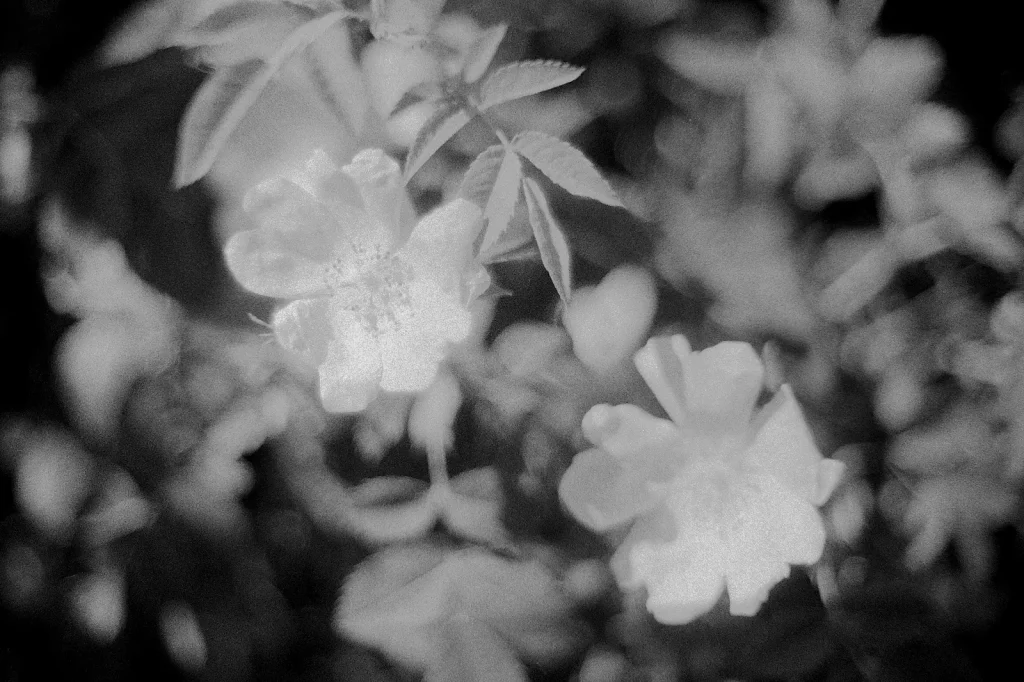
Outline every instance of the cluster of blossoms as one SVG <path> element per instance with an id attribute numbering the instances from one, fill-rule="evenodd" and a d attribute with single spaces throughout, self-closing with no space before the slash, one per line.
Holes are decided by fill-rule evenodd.
<path id="1" fill-rule="evenodd" d="M 692 351 L 683 335 L 653 338 L 635 356 L 635 365 L 671 419 L 657 418 L 632 405 L 596 405 L 583 417 L 583 433 L 597 447 L 578 454 L 560 483 L 560 497 L 574 516 L 595 530 L 605 530 L 637 519 L 611 562 L 618 581 L 625 588 L 647 587 L 647 607 L 660 623 L 686 624 L 712 609 L 726 588 L 733 615 L 754 615 L 774 585 L 789 575 L 790 565 L 816 563 L 826 541 L 823 522 L 816 508 L 828 499 L 843 473 L 843 463 L 822 457 L 788 385 L 754 414 L 763 381 L 764 368 L 749 343 L 725 342 L 701 352 Z"/>
<path id="2" fill-rule="evenodd" d="M 489 286 L 488 272 L 473 259 L 473 244 L 483 223 L 479 207 L 457 198 L 414 223 L 397 162 L 376 149 L 358 153 L 351 163 L 338 170 L 324 152 L 317 152 L 296 176 L 276 178 L 257 186 L 246 199 L 246 210 L 255 217 L 259 227 L 232 235 L 225 247 L 226 261 L 237 281 L 254 293 L 291 301 L 272 316 L 271 325 L 280 343 L 319 369 L 320 393 L 325 409 L 336 412 L 360 411 L 381 391 L 419 391 L 430 385 L 450 343 L 465 340 L 473 325 L 468 305 Z"/>

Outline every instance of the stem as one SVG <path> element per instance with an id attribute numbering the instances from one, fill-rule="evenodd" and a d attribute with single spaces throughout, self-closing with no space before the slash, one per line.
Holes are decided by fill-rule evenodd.
<path id="1" fill-rule="evenodd" d="M 447 469 L 445 449 L 441 446 L 436 446 L 432 445 L 427 447 L 428 470 L 430 479 L 432 486 L 442 486 L 446 487 L 449 479 Z"/>
<path id="2" fill-rule="evenodd" d="M 479 117 L 498 139 L 505 148 L 509 147 L 510 142 L 504 132 L 493 123 L 484 111 L 481 111 L 476 105 L 476 101 L 471 101 L 471 109 L 475 117 Z"/>

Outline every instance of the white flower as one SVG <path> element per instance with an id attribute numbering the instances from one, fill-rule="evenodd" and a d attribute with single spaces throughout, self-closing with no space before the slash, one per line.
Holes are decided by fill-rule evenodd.
<path id="1" fill-rule="evenodd" d="M 822 458 L 789 387 L 784 385 L 769 403 L 754 414 L 764 369 L 749 343 L 724 342 L 702 352 L 692 352 L 684 336 L 652 338 L 635 356 L 636 366 L 671 419 L 657 418 L 632 405 L 595 405 L 582 420 L 583 432 L 596 448 L 578 454 L 560 484 L 561 499 L 575 516 L 597 531 L 637 519 L 611 564 L 622 587 L 647 587 L 647 607 L 660 623 L 688 623 L 711 609 L 727 589 L 733 615 L 754 615 L 774 585 L 789 575 L 790 565 L 816 563 L 823 549 L 826 532 L 816 507 L 826 502 L 845 468 L 841 462 Z"/>
<path id="2" fill-rule="evenodd" d="M 468 305 L 490 282 L 485 270 L 472 259 L 472 244 L 481 226 L 481 211 L 469 201 L 454 200 L 426 216 L 409 231 L 408 206 L 397 163 L 379 150 L 364 150 L 338 172 L 324 152 L 317 152 L 297 178 L 279 178 L 258 186 L 247 200 L 247 209 L 257 217 L 260 227 L 233 235 L 224 248 L 228 264 L 237 281 L 254 293 L 293 300 L 274 314 L 271 324 L 280 343 L 319 368 L 320 392 L 326 410 L 344 412 L 361 410 L 381 391 L 419 391 L 430 385 L 450 343 L 463 340 L 472 329 Z"/>

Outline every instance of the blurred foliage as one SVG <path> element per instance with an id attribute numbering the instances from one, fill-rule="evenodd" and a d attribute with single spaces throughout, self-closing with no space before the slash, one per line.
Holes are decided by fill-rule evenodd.
<path id="1" fill-rule="evenodd" d="M 1020 662 L 1016 647 L 1024 611 L 1021 487 L 1024 474 L 1024 305 L 1020 277 L 1024 253 L 1024 61 L 1007 2 L 948 7 L 914 0 L 508 0 L 451 0 L 435 9 L 410 0 L 378 3 L 377 20 L 347 32 L 350 66 L 367 85 L 365 130 L 345 130 L 334 109 L 294 73 L 275 81 L 228 142 L 208 178 L 178 190 L 171 185 L 179 123 L 205 72 L 173 36 L 183 17 L 207 14 L 221 2 L 23 2 L 5 3 L 0 25 L 0 275 L 11 300 L 0 317 L 4 349 L 0 391 L 0 676 L 11 679 L 406 680 L 940 680 L 1000 679 Z M 507 211 L 508 257 L 490 267 L 495 282 L 514 294 L 490 302 L 477 335 L 449 359 L 437 384 L 421 394 L 383 394 L 359 415 L 331 416 L 321 410 L 312 377 L 277 347 L 261 325 L 273 302 L 244 292 L 228 277 L 219 245 L 248 224 L 241 206 L 245 190 L 323 147 L 340 159 L 370 145 L 403 154 L 428 112 L 401 91 L 433 68 L 380 39 L 436 20 L 435 33 L 456 57 L 466 36 L 503 22 L 509 28 L 491 63 L 555 59 L 587 69 L 571 84 L 488 112 L 511 137 L 528 129 L 567 140 L 595 162 L 627 210 L 583 199 L 546 182 L 544 190 L 573 255 L 573 296 L 565 303 L 522 236 L 531 230 L 525 201 Z M 577 525 L 560 505 L 556 488 L 572 457 L 586 447 L 579 421 L 593 404 L 629 402 L 659 414 L 629 358 L 649 335 L 684 332 L 697 349 L 730 337 L 761 348 L 770 387 L 791 383 L 823 453 L 845 462 L 848 474 L 823 512 L 831 538 L 822 561 L 778 584 L 756 617 L 732 617 L 721 603 L 695 624 L 669 627 L 653 622 L 639 594 L 618 592 L 606 564 L 619 537 L 602 538 Z M 458 195 L 464 172 L 494 140 L 471 123 L 423 165 L 407 186 L 419 211 Z M 294 2 L 319 12 L 340 2 Z"/>

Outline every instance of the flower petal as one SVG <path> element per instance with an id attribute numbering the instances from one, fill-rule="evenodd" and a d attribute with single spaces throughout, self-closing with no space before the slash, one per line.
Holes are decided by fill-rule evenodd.
<path id="1" fill-rule="evenodd" d="M 559 483 L 559 495 L 566 507 L 574 517 L 594 530 L 602 531 L 623 523 L 654 508 L 660 501 L 662 496 L 653 491 L 646 480 L 619 460 L 600 449 L 591 449 L 577 455 Z"/>
<path id="2" fill-rule="evenodd" d="M 725 556 L 714 516 L 706 509 L 690 509 L 693 513 L 684 513 L 672 507 L 671 513 L 652 514 L 636 524 L 612 561 L 618 579 L 623 587 L 646 585 L 648 594 L 647 607 L 657 621 L 666 624 L 681 624 L 690 622 L 709 611 L 721 597 L 725 583 Z M 666 541 L 669 518 L 676 532 Z M 665 505 L 673 507 L 672 498 Z"/>
<path id="3" fill-rule="evenodd" d="M 237 233 L 228 240 L 224 249 L 229 269 L 242 285 L 255 293 L 282 298 L 310 297 L 326 290 L 325 273 L 341 241 L 342 226 L 353 222 L 353 210 L 339 213 L 320 201 L 310 188 L 305 187 L 300 179 L 278 177 L 262 183 L 250 191 L 245 198 L 244 207 L 258 228 Z"/>
<path id="4" fill-rule="evenodd" d="M 749 344 L 741 342 L 723 342 L 703 351 L 693 352 L 682 359 L 684 395 L 687 410 L 692 414 L 700 414 L 702 423 L 709 421 L 711 427 L 732 432 L 745 432 L 763 382 L 764 369 L 757 355 Z"/>
<path id="5" fill-rule="evenodd" d="M 256 230 L 240 231 L 231 236 L 225 245 L 224 252 L 227 265 L 233 276 L 246 289 L 259 295 L 288 299 L 317 296 L 327 293 L 326 278 L 327 263 L 317 258 L 311 258 L 300 253 L 288 243 L 294 240 L 283 238 L 271 231 Z"/>
<path id="6" fill-rule="evenodd" d="M 615 406 L 601 404 L 593 407 L 584 415 L 581 426 L 585 437 L 643 477 L 653 480 L 661 480 L 672 476 L 685 462 L 685 454 L 681 449 L 684 443 L 674 422 L 654 417 L 638 407 L 627 404 Z"/>
<path id="7" fill-rule="evenodd" d="M 399 257 L 412 268 L 418 276 L 436 281 L 442 288 L 460 291 L 465 271 L 476 266 L 472 261 L 472 245 L 482 226 L 482 213 L 476 205 L 464 199 L 455 199 L 423 217 L 415 227 L 407 242 L 400 250 Z"/>
<path id="8" fill-rule="evenodd" d="M 756 475 L 744 478 L 733 487 L 729 508 L 724 516 L 722 534 L 726 541 L 726 578 L 730 601 L 730 610 L 735 615 L 752 615 L 756 613 L 774 585 L 788 576 L 791 564 L 811 564 L 820 559 L 825 539 L 824 525 L 816 509 L 807 501 L 798 496 L 771 476 Z"/>
<path id="9" fill-rule="evenodd" d="M 784 384 L 770 402 L 761 410 L 752 426 L 755 434 L 753 442 L 747 449 L 744 455 L 748 464 L 775 478 L 805 500 L 817 505 L 823 503 L 836 484 L 836 473 L 841 474 L 841 468 L 830 464 L 820 471 L 823 460 L 790 387 Z"/>
<path id="10" fill-rule="evenodd" d="M 473 321 L 469 310 L 461 304 L 461 292 L 440 288 L 435 281 L 415 276 L 409 284 L 407 298 L 390 301 L 386 310 L 379 311 L 383 314 L 378 334 L 383 362 L 382 388 L 392 391 L 417 391 L 425 389 L 433 380 L 452 343 L 464 340 L 470 333 Z"/>
<path id="11" fill-rule="evenodd" d="M 324 408 L 331 412 L 353 412 L 363 410 L 378 393 L 382 369 L 380 352 L 376 338 L 363 322 L 361 316 L 353 312 L 345 310 L 335 312 L 332 318 L 335 339 L 329 344 L 327 355 L 320 369 L 320 394 Z"/>
<path id="12" fill-rule="evenodd" d="M 320 298 L 318 299 L 301 299 L 290 303 L 274 313 L 271 319 L 271 326 L 278 341 L 284 348 L 298 355 L 314 366 L 318 366 L 324 362 L 328 354 L 328 348 L 334 336 L 332 323 L 330 299 Z"/>
<path id="13" fill-rule="evenodd" d="M 354 183 L 362 200 L 364 211 L 376 227 L 378 237 L 389 249 L 402 242 L 413 222 L 414 211 L 406 193 L 398 163 L 379 149 L 365 149 L 357 154 L 342 170 Z"/>
<path id="14" fill-rule="evenodd" d="M 682 362 L 691 352 L 689 344 L 683 335 L 675 335 L 670 337 L 663 336 L 651 338 L 644 347 L 634 355 L 634 362 L 637 369 L 671 419 L 680 427 L 686 424 L 685 400 L 683 394 L 683 381 Z"/>

